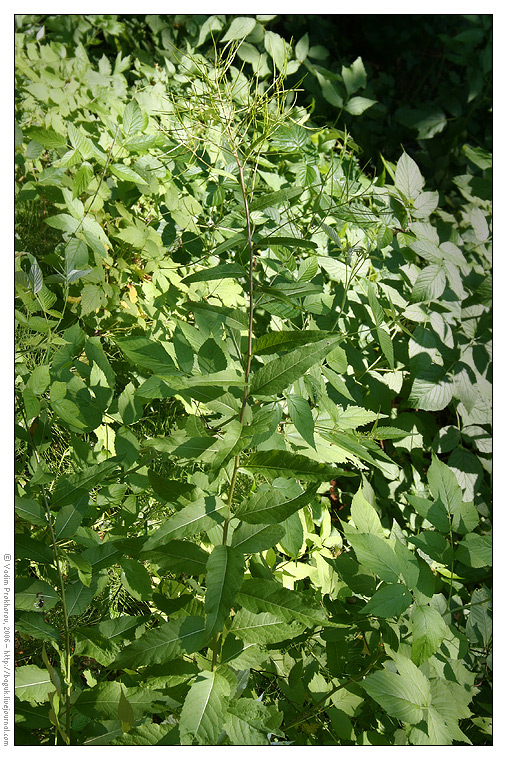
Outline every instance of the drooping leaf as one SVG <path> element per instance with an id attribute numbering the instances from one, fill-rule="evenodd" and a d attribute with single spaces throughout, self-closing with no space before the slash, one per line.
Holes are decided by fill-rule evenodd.
<path id="1" fill-rule="evenodd" d="M 230 546 L 216 545 L 208 559 L 206 571 L 206 592 L 205 601 L 206 623 L 206 634 L 210 637 L 222 630 L 243 580 L 244 570 L 244 558 L 242 552 Z"/>
<path id="2" fill-rule="evenodd" d="M 366 605 L 361 609 L 361 613 L 383 618 L 397 618 L 409 607 L 412 602 L 412 597 L 406 586 L 398 583 L 399 584 L 387 584 L 380 587 Z"/>
<path id="3" fill-rule="evenodd" d="M 202 531 L 208 530 L 223 520 L 225 505 L 218 497 L 202 497 L 195 502 L 168 518 L 163 525 L 150 535 L 144 547 L 147 550 L 155 549 L 168 542 L 172 539 L 181 538 L 186 538 Z"/>
<path id="4" fill-rule="evenodd" d="M 383 709 L 391 716 L 406 723 L 415 724 L 419 723 L 424 717 L 424 708 L 429 704 L 429 684 L 426 680 L 428 694 L 426 698 L 414 684 L 400 675 L 386 670 L 369 674 L 362 683 L 367 694 L 380 704 Z"/>
<path id="5" fill-rule="evenodd" d="M 134 365 L 138 365 L 155 373 L 164 374 L 171 374 L 176 372 L 176 368 L 172 359 L 162 344 L 149 338 L 142 336 L 131 336 L 126 338 L 117 338 L 115 341 L 118 346 Z"/>
<path id="6" fill-rule="evenodd" d="M 282 391 L 305 373 L 311 367 L 325 358 L 337 344 L 340 339 L 330 337 L 309 346 L 295 350 L 278 359 L 270 361 L 254 373 L 250 382 L 250 393 L 256 396 L 267 396 L 274 395 Z"/>
<path id="7" fill-rule="evenodd" d="M 295 621 L 288 624 L 282 616 L 273 615 L 267 612 L 256 613 L 252 612 L 242 607 L 234 617 L 230 631 L 237 637 L 243 641 L 265 645 L 285 640 L 289 640 L 299 635 L 304 629 L 304 623 Z"/>
<path id="8" fill-rule="evenodd" d="M 226 698 L 230 693 L 230 684 L 226 677 L 216 670 L 212 672 L 204 670 L 197 677 L 186 697 L 181 712 L 179 723 L 180 742 L 184 745 L 198 744 L 211 746 L 216 745 L 223 728 L 226 712 Z"/>
<path id="9" fill-rule="evenodd" d="M 34 703 L 41 703 L 48 700 L 49 693 L 55 688 L 51 681 L 49 673 L 46 669 L 42 669 L 34 665 L 18 666 L 15 671 L 15 694 L 18 699 Z"/>
<path id="10" fill-rule="evenodd" d="M 413 159 L 408 154 L 403 153 L 396 166 L 395 179 L 395 186 L 409 199 L 415 200 L 422 190 L 424 185 L 424 181 L 417 165 Z"/>
<path id="11" fill-rule="evenodd" d="M 235 510 L 235 515 L 247 523 L 254 524 L 261 524 L 280 523 L 292 514 L 308 504 L 316 494 L 317 486 L 310 488 L 305 493 L 295 481 L 277 477 L 270 486 L 264 485 L 246 501 L 242 502 Z"/>
<path id="12" fill-rule="evenodd" d="M 412 611 L 413 634 L 412 651 L 411 656 L 416 665 L 420 665 L 431 657 L 438 650 L 448 631 L 447 627 L 440 613 L 434 607 L 416 605 Z"/>
<path id="13" fill-rule="evenodd" d="M 324 482 L 329 481 L 343 473 L 339 468 L 317 462 L 301 455 L 279 450 L 271 451 L 258 451 L 250 456 L 242 465 L 244 469 L 262 473 L 268 477 L 289 476 L 304 480 Z"/>
<path id="14" fill-rule="evenodd" d="M 295 620 L 308 626 L 321 625 L 328 622 L 326 613 L 323 607 L 319 607 L 314 601 L 302 592 L 290 591 L 274 581 L 269 581 L 265 579 L 252 578 L 244 581 L 243 585 L 237 597 L 237 602 L 253 613 L 267 612 L 289 623 Z"/>
<path id="15" fill-rule="evenodd" d="M 234 531 L 232 538 L 231 545 L 237 548 L 245 554 L 252 554 L 263 551 L 276 545 L 284 535 L 284 528 L 279 525 L 270 525 L 241 523 Z"/>
<path id="16" fill-rule="evenodd" d="M 205 626 L 203 618 L 196 616 L 185 616 L 170 621 L 148 631 L 121 651 L 114 661 L 114 665 L 121 668 L 135 669 L 159 663 L 164 663 L 174 659 L 184 653 L 190 654 L 197 651 L 203 647 L 205 642 Z"/>

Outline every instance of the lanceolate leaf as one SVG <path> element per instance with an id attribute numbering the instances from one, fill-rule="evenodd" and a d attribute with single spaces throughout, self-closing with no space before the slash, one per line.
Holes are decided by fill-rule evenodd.
<path id="1" fill-rule="evenodd" d="M 317 462 L 301 455 L 279 450 L 259 451 L 251 455 L 242 465 L 244 469 L 262 473 L 269 477 L 276 477 L 282 475 L 295 477 L 306 481 L 311 480 L 322 482 L 329 481 L 335 477 L 344 474 L 339 468 Z"/>
<path id="2" fill-rule="evenodd" d="M 240 551 L 230 546 L 220 545 L 214 547 L 207 564 L 205 605 L 206 619 L 206 633 L 209 637 L 222 630 L 243 580 L 244 570 L 244 557 Z"/>
<path id="3" fill-rule="evenodd" d="M 226 278 L 230 278 L 235 280 L 239 278 L 247 278 L 247 271 L 237 264 L 225 264 L 201 270 L 185 277 L 183 281 L 186 285 L 193 283 L 206 281 L 221 280 Z"/>
<path id="4" fill-rule="evenodd" d="M 201 671 L 186 697 L 182 708 L 179 724 L 180 742 L 184 745 L 197 744 L 211 746 L 216 745 L 223 728 L 226 711 L 226 698 L 230 692 L 230 683 L 221 673 L 216 671 Z"/>
<path id="5" fill-rule="evenodd" d="M 176 372 L 176 368 L 172 359 L 162 344 L 159 342 L 143 336 L 132 336 L 127 338 L 116 338 L 115 342 L 122 351 L 133 363 L 149 370 L 155 373 L 164 374 L 171 374 Z"/>
<path id="6" fill-rule="evenodd" d="M 285 531 L 283 527 L 277 524 L 273 525 L 266 525 L 258 524 L 254 525 L 245 523 L 241 523 L 234 531 L 231 544 L 233 547 L 237 547 L 240 551 L 246 554 L 261 552 L 277 544 L 283 536 Z"/>
<path id="7" fill-rule="evenodd" d="M 289 351 L 295 347 L 312 343 L 321 342 L 324 334 L 320 331 L 303 330 L 299 331 L 282 330 L 284 331 L 271 332 L 261 336 L 254 342 L 253 349 L 253 353 L 257 355 L 284 352 Z M 337 338 L 336 333 L 328 333 L 329 337 Z"/>
<path id="8" fill-rule="evenodd" d="M 273 482 L 272 487 L 264 486 L 247 500 L 242 502 L 235 510 L 235 515 L 245 522 L 253 524 L 280 523 L 292 514 L 308 504 L 315 496 L 318 486 L 313 487 L 302 493 L 301 488 L 293 481 L 280 478 Z"/>
<path id="9" fill-rule="evenodd" d="M 291 639 L 298 635 L 303 631 L 305 624 L 301 622 L 284 622 L 284 618 L 279 615 L 273 615 L 268 612 L 254 613 L 243 607 L 234 617 L 231 632 L 238 638 L 246 642 L 256 643 L 264 645 L 282 641 L 286 639 Z"/>
<path id="10" fill-rule="evenodd" d="M 113 663 L 116 667 L 133 669 L 170 661 L 184 653 L 190 654 L 202 648 L 205 643 L 205 627 L 203 618 L 196 616 L 185 616 L 171 621 L 148 631 L 122 651 Z"/>
<path id="11" fill-rule="evenodd" d="M 274 395 L 282 391 L 305 373 L 311 367 L 318 362 L 322 361 L 338 343 L 340 339 L 330 337 L 314 344 L 291 352 L 278 359 L 270 361 L 254 373 L 250 383 L 250 393 L 255 396 L 267 396 Z"/>
<path id="12" fill-rule="evenodd" d="M 252 578 L 245 581 L 237 597 L 237 601 L 252 612 L 267 612 L 287 622 L 299 621 L 307 626 L 320 625 L 328 622 L 325 609 L 317 605 L 312 598 L 301 592 L 290 591 L 274 581 L 269 581 L 264 579 Z"/>
<path id="13" fill-rule="evenodd" d="M 219 498 L 213 497 L 200 498 L 200 499 L 169 518 L 165 522 L 158 530 L 151 534 L 144 546 L 145 550 L 155 549 L 172 539 L 189 537 L 203 531 L 208 530 L 218 523 L 222 521 L 225 506 Z"/>

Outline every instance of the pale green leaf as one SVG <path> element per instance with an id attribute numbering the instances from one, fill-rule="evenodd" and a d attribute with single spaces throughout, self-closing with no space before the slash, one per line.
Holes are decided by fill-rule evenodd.
<path id="1" fill-rule="evenodd" d="M 413 636 L 411 657 L 415 664 L 420 665 L 431 657 L 439 648 L 447 633 L 448 629 L 441 615 L 435 608 L 427 606 L 415 606 L 412 612 Z"/>
<path id="2" fill-rule="evenodd" d="M 236 637 L 246 642 L 257 643 L 263 645 L 270 644 L 285 640 L 290 640 L 296 637 L 304 630 L 305 624 L 301 622 L 284 622 L 284 617 L 271 614 L 268 612 L 256 613 L 252 612 L 242 607 L 234 617 L 231 631 Z"/>
<path id="3" fill-rule="evenodd" d="M 170 621 L 148 631 L 122 650 L 115 660 L 114 665 L 120 668 L 135 669 L 155 664 L 164 663 L 174 659 L 185 653 L 190 654 L 201 649 L 205 643 L 205 624 L 203 618 L 196 616 L 185 616 Z"/>
<path id="4" fill-rule="evenodd" d="M 209 497 L 201 498 L 165 520 L 161 527 L 154 531 L 149 537 L 144 547 L 145 551 L 157 548 L 173 539 L 185 538 L 210 529 L 222 521 L 226 508 L 222 501 L 217 497 Z"/>
<path id="5" fill-rule="evenodd" d="M 284 535 L 284 528 L 279 525 L 265 525 L 259 524 L 255 525 L 242 523 L 234 530 L 231 545 L 246 554 L 251 554 L 263 551 L 276 545 Z"/>
<path id="6" fill-rule="evenodd" d="M 235 508 L 235 516 L 250 524 L 262 524 L 281 523 L 292 514 L 308 504 L 315 497 L 317 486 L 310 488 L 304 493 L 296 481 L 283 478 L 277 478 L 269 485 L 263 485 L 248 499 Z"/>
<path id="7" fill-rule="evenodd" d="M 222 630 L 243 580 L 244 570 L 244 558 L 241 551 L 230 546 L 221 545 L 215 546 L 207 562 L 206 575 L 206 592 L 205 601 L 206 623 L 206 634 L 210 637 Z"/>
<path id="8" fill-rule="evenodd" d="M 274 395 L 282 391 L 305 373 L 311 367 L 324 359 L 340 339 L 330 337 L 309 346 L 295 350 L 290 353 L 269 362 L 254 373 L 250 382 L 250 393 L 256 396 L 267 396 Z"/>
<path id="9" fill-rule="evenodd" d="M 274 581 L 256 578 L 252 578 L 245 581 L 237 597 L 237 602 L 253 612 L 267 612 L 282 619 L 286 622 L 298 621 L 308 626 L 321 625 L 328 622 L 326 611 L 308 596 L 302 592 L 290 591 Z"/>
<path id="10" fill-rule="evenodd" d="M 395 187 L 402 192 L 408 199 L 415 200 L 421 192 L 424 185 L 424 180 L 416 163 L 407 153 L 403 153 L 397 164 L 395 174 Z"/>
<path id="11" fill-rule="evenodd" d="M 368 602 L 361 610 L 361 614 L 366 614 L 384 618 L 397 618 L 409 607 L 412 602 L 412 597 L 405 584 L 387 584 L 380 587 Z"/>
<path id="12" fill-rule="evenodd" d="M 249 35 L 256 25 L 256 20 L 252 17 L 235 17 L 225 35 L 221 38 L 221 42 L 225 42 L 243 39 L 244 38 Z"/>
<path id="13" fill-rule="evenodd" d="M 19 666 L 15 670 L 15 688 L 14 692 L 16 697 L 21 700 L 33 703 L 42 703 L 48 700 L 49 692 L 56 690 L 51 681 L 48 671 L 40 668 L 34 665 Z"/>
<path id="14" fill-rule="evenodd" d="M 230 684 L 226 677 L 216 670 L 212 671 L 202 671 L 192 685 L 184 701 L 180 716 L 179 725 L 180 740 L 182 745 L 188 745 L 195 744 L 211 746 L 216 745 L 223 729 L 226 713 L 226 698 L 230 693 Z"/>

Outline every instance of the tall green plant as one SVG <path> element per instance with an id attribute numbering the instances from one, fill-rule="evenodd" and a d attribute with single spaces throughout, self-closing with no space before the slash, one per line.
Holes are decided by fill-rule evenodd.
<path id="1" fill-rule="evenodd" d="M 488 284 L 489 206 L 471 196 L 469 210 L 458 222 L 438 209 L 438 193 L 424 191 L 424 177 L 407 153 L 385 168 L 390 182 L 373 182 L 362 173 L 348 135 L 333 129 L 317 129 L 284 83 L 291 47 L 270 39 L 273 67 L 253 78 L 237 67 L 238 46 L 253 29 L 249 19 L 237 18 L 222 37 L 223 52 L 209 57 L 171 47 L 164 71 L 135 60 L 139 81 L 135 94 L 127 88 L 125 58 L 92 67 L 82 46 L 75 58 L 64 56 L 62 42 L 34 46 L 18 36 L 19 113 L 18 164 L 24 171 L 18 203 L 31 199 L 49 206 L 47 224 L 62 233 L 61 245 L 42 261 L 26 250 L 18 258 L 18 356 L 17 631 L 33 648 L 32 662 L 17 669 L 18 744 L 38 740 L 80 744 L 433 744 L 468 743 L 487 734 L 488 715 L 473 716 L 470 706 L 485 678 L 490 652 L 490 531 L 487 488 L 489 360 Z M 93 100 L 76 89 L 50 108 L 28 82 L 40 71 L 89 83 Z"/>

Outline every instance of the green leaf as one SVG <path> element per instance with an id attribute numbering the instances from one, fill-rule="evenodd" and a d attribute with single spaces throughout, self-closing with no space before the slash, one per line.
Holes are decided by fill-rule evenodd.
<path id="1" fill-rule="evenodd" d="M 71 475 L 64 475 L 58 480 L 53 492 L 51 500 L 51 509 L 54 510 L 68 504 L 75 504 L 81 497 L 84 490 L 89 492 L 99 484 L 107 480 L 114 470 L 118 467 L 118 463 L 113 459 L 103 461 L 99 464 L 88 467 L 81 471 Z"/>
<path id="2" fill-rule="evenodd" d="M 305 441 L 315 449 L 314 430 L 314 422 L 311 410 L 308 401 L 300 396 L 291 395 L 287 397 L 289 414 L 297 430 Z"/>
<path id="3" fill-rule="evenodd" d="M 32 612 L 36 609 L 40 609 L 40 601 L 43 600 L 43 609 L 50 609 L 59 603 L 60 599 L 54 588 L 50 585 L 46 581 L 34 578 L 26 578 L 18 576 L 16 579 L 15 598 L 15 609 L 28 611 Z"/>
<path id="4" fill-rule="evenodd" d="M 362 533 L 374 534 L 383 539 L 383 529 L 378 515 L 374 507 L 369 504 L 364 495 L 361 486 L 352 499 L 351 510 L 351 519 L 359 532 Z"/>
<path id="5" fill-rule="evenodd" d="M 50 692 L 56 690 L 51 681 L 48 671 L 40 668 L 34 665 L 19 666 L 15 670 L 15 696 L 22 701 L 28 701 L 32 703 L 42 703 L 48 700 Z"/>
<path id="6" fill-rule="evenodd" d="M 15 495 L 15 512 L 21 519 L 33 525 L 46 526 L 47 524 L 46 514 L 44 508 L 34 500 Z"/>
<path id="7" fill-rule="evenodd" d="M 424 184 L 424 180 L 416 163 L 408 154 L 403 153 L 397 164 L 395 174 L 395 187 L 402 192 L 408 199 L 415 200 L 422 190 Z"/>
<path id="8" fill-rule="evenodd" d="M 180 538 L 185 538 L 210 529 L 222 520 L 226 507 L 218 497 L 203 497 L 168 518 L 159 529 L 155 530 L 149 537 L 144 547 L 145 551 L 157 548 L 173 539 Z"/>
<path id="9" fill-rule="evenodd" d="M 379 101 L 368 98 L 360 96 L 356 96 L 349 99 L 344 106 L 344 110 L 349 113 L 353 115 L 359 115 L 363 113 L 363 112 L 377 103 Z"/>
<path id="10" fill-rule="evenodd" d="M 264 38 L 264 45 L 267 52 L 271 57 L 278 71 L 283 71 L 290 56 L 288 45 L 281 36 L 274 32 L 266 30 Z"/>
<path id="11" fill-rule="evenodd" d="M 390 336 L 388 332 L 381 327 L 377 327 L 377 333 L 382 352 L 386 358 L 392 370 L 394 370 L 394 351 L 392 341 Z"/>
<path id="12" fill-rule="evenodd" d="M 415 724 L 419 723 L 424 717 L 424 709 L 429 701 L 429 682 L 428 686 L 428 699 L 424 697 L 416 686 L 398 674 L 384 670 L 367 676 L 362 683 L 363 687 L 368 695 L 378 703 L 391 716 L 406 723 Z"/>
<path id="13" fill-rule="evenodd" d="M 261 473 L 267 477 L 272 478 L 282 475 L 294 477 L 304 480 L 313 480 L 321 482 L 328 482 L 343 473 L 339 468 L 314 461 L 304 456 L 281 450 L 273 450 L 271 451 L 259 451 L 251 455 L 242 465 L 243 469 Z"/>
<path id="14" fill-rule="evenodd" d="M 448 631 L 448 629 L 441 615 L 435 608 L 427 606 L 415 606 L 412 613 L 413 636 L 411 657 L 416 665 L 420 665 L 431 657 L 440 647 Z"/>
<path id="15" fill-rule="evenodd" d="M 209 338 L 203 343 L 198 352 L 197 356 L 199 367 L 203 374 L 207 374 L 227 369 L 227 360 L 223 351 L 221 348 L 213 338 Z"/>
<path id="16" fill-rule="evenodd" d="M 233 623 L 230 630 L 236 637 L 246 642 L 267 645 L 286 640 L 291 640 L 297 636 L 304 630 L 305 624 L 301 622 L 285 622 L 281 616 L 274 615 L 267 612 L 258 613 L 254 613 L 242 607 L 233 618 Z"/>
<path id="17" fill-rule="evenodd" d="M 346 536 L 353 548 L 359 562 L 388 583 L 396 583 L 401 572 L 400 561 L 390 543 L 386 540 L 378 536 L 374 535 L 359 533 L 352 531 L 345 523 L 343 527 Z"/>
<path id="18" fill-rule="evenodd" d="M 230 615 L 230 611 L 243 580 L 244 570 L 244 557 L 240 551 L 230 546 L 220 545 L 214 547 L 207 564 L 205 605 L 206 619 L 206 633 L 209 638 L 222 630 L 225 622 Z"/>
<path id="19" fill-rule="evenodd" d="M 284 535 L 284 528 L 279 525 L 263 525 L 261 524 L 253 525 L 245 523 L 241 523 L 234 531 L 232 538 L 231 545 L 246 554 L 254 554 L 270 548 L 276 545 Z"/>
<path id="20" fill-rule="evenodd" d="M 176 369 L 173 360 L 163 345 L 159 342 L 143 336 L 132 336 L 125 338 L 116 338 L 115 342 L 121 350 L 133 364 L 147 369 L 153 372 L 161 374 L 172 374 Z"/>
<path id="21" fill-rule="evenodd" d="M 432 494 L 435 499 L 439 498 L 448 513 L 453 514 L 460 508 L 463 498 L 462 491 L 457 481 L 455 473 L 443 462 L 441 462 L 433 453 L 432 461 L 427 474 L 429 488 Z"/>
<path id="22" fill-rule="evenodd" d="M 298 331 L 282 330 L 284 331 L 271 332 L 264 335 L 254 341 L 253 348 L 253 353 L 258 355 L 285 352 L 289 351 L 298 346 L 321 341 L 323 335 L 322 331 Z M 336 337 L 336 333 L 327 333 L 331 337 Z"/>
<path id="23" fill-rule="evenodd" d="M 243 39 L 244 38 L 249 35 L 256 25 L 256 20 L 252 17 L 235 17 L 225 35 L 221 39 L 221 43 L 225 42 Z"/>
<path id="24" fill-rule="evenodd" d="M 246 579 L 237 597 L 237 602 L 252 612 L 267 612 L 289 623 L 299 621 L 307 626 L 320 625 L 328 622 L 326 613 L 323 607 L 317 605 L 312 598 L 302 592 L 290 591 L 274 581 L 256 578 Z"/>
<path id="25" fill-rule="evenodd" d="M 230 684 L 226 677 L 216 670 L 212 671 L 202 671 L 189 690 L 182 707 L 179 723 L 180 740 L 182 745 L 197 744 L 211 746 L 216 745 L 222 731 L 226 714 L 226 699 L 230 693 Z"/>
<path id="26" fill-rule="evenodd" d="M 293 248 L 298 248 L 315 250 L 318 248 L 317 243 L 311 240 L 306 240 L 301 238 L 297 238 L 286 236 L 281 236 L 271 235 L 259 240 L 258 245 L 260 247 L 278 245 Z"/>
<path id="27" fill-rule="evenodd" d="M 49 226 L 67 233 L 75 233 L 81 223 L 76 219 L 68 214 L 60 214 L 48 218 L 44 220 Z"/>
<path id="28" fill-rule="evenodd" d="M 250 211 L 255 211 L 262 210 L 269 207 L 278 205 L 299 196 L 303 193 L 304 188 L 293 187 L 291 188 L 285 188 L 272 193 L 267 194 L 256 199 L 250 205 Z"/>
<path id="29" fill-rule="evenodd" d="M 415 301 L 434 301 L 438 300 L 444 291 L 446 286 L 446 281 L 445 272 L 440 264 L 431 264 L 421 270 L 417 278 L 412 291 L 412 299 Z"/>
<path id="30" fill-rule="evenodd" d="M 98 684 L 91 689 L 87 689 L 81 692 L 75 702 L 75 707 L 79 712 L 88 717 L 96 720 L 97 718 L 108 721 L 119 721 L 119 707 L 121 695 L 124 689 L 128 701 L 132 709 L 135 720 L 139 720 L 147 713 L 155 711 L 151 704 L 155 701 L 164 700 L 163 695 L 158 692 L 136 686 L 126 688 L 118 681 L 109 681 Z"/>
<path id="31" fill-rule="evenodd" d="M 263 524 L 280 523 L 297 511 L 311 502 L 317 492 L 317 486 L 311 488 L 304 492 L 298 484 L 293 480 L 282 478 L 277 478 L 269 485 L 263 485 L 248 499 L 235 508 L 235 516 L 247 523 L 254 524 Z"/>
<path id="32" fill-rule="evenodd" d="M 483 567 L 492 567 L 492 535 L 479 535 L 475 533 L 467 533 L 459 543 L 456 555 L 457 559 L 470 567 L 476 568 Z"/>
<path id="33" fill-rule="evenodd" d="M 214 267 L 203 269 L 184 278 L 182 282 L 187 285 L 196 282 L 200 282 L 226 279 L 229 278 L 235 280 L 239 278 L 246 278 L 247 276 L 245 269 L 237 264 L 223 264 Z"/>
<path id="34" fill-rule="evenodd" d="M 151 550 L 142 549 L 142 556 L 156 563 L 163 572 L 179 573 L 183 572 L 190 575 L 198 575 L 205 574 L 206 570 L 206 565 L 209 558 L 209 554 L 199 546 L 192 542 L 177 540 L 172 540 L 159 546 L 155 549 Z"/>
<path id="35" fill-rule="evenodd" d="M 151 577 L 146 568 L 139 562 L 133 559 L 122 557 L 120 561 L 122 572 L 120 577 L 122 584 L 133 597 L 141 601 L 151 598 L 152 588 Z"/>
<path id="36" fill-rule="evenodd" d="M 361 614 L 366 614 L 384 618 L 397 618 L 409 607 L 412 602 L 412 596 L 404 584 L 397 583 L 384 585 L 380 587 L 366 605 L 361 610 Z"/>
<path id="37" fill-rule="evenodd" d="M 361 57 L 358 57 L 352 64 L 350 67 L 342 66 L 341 72 L 347 91 L 349 95 L 366 86 L 367 78 L 366 71 Z"/>
<path id="38" fill-rule="evenodd" d="M 274 395 L 282 391 L 300 377 L 311 367 L 324 359 L 340 339 L 334 338 L 329 338 L 292 352 L 269 362 L 254 373 L 250 382 L 250 394 L 257 396 L 267 396 Z"/>
<path id="39" fill-rule="evenodd" d="M 61 642 L 61 637 L 57 628 L 46 621 L 41 613 L 33 611 L 34 612 L 23 612 L 17 617 L 15 625 L 17 631 L 28 635 L 34 638 L 45 640 L 53 640 L 57 642 Z"/>
<path id="40" fill-rule="evenodd" d="M 40 127 L 30 127 L 24 130 L 24 134 L 31 139 L 34 140 L 44 147 L 50 149 L 55 148 L 64 147 L 66 143 L 66 138 L 51 128 L 47 129 Z"/>
<path id="41" fill-rule="evenodd" d="M 122 689 L 120 696 L 118 707 L 118 715 L 120 719 L 122 729 L 126 734 L 133 727 L 135 720 L 134 713 L 132 707 L 129 702 L 126 698 Z"/>
<path id="42" fill-rule="evenodd" d="M 452 399 L 454 387 L 453 380 L 446 373 L 444 367 L 433 364 L 423 371 L 420 371 L 414 379 L 407 405 L 414 408 L 418 408 L 429 411 L 439 411 L 445 409 Z"/>
<path id="43" fill-rule="evenodd" d="M 185 653 L 190 654 L 199 650 L 205 645 L 205 626 L 203 618 L 196 616 L 184 616 L 170 621 L 148 631 L 121 651 L 114 661 L 113 665 L 120 668 L 136 669 L 142 667 L 167 662 Z"/>
<path id="44" fill-rule="evenodd" d="M 225 727 L 230 740 L 233 745 L 250 745 L 266 746 L 270 745 L 268 734 L 277 733 L 276 729 L 280 726 L 283 719 L 282 713 L 278 712 L 274 706 L 269 706 L 255 699 L 244 698 L 229 701 Z"/>
<path id="45" fill-rule="evenodd" d="M 145 185 L 146 181 L 135 171 L 131 167 L 124 164 L 112 164 L 109 168 L 112 174 L 122 181 Z"/>
<path id="46" fill-rule="evenodd" d="M 124 133 L 127 137 L 135 134 L 143 129 L 144 121 L 143 115 L 138 105 L 135 100 L 131 100 L 126 106 L 123 115 L 122 124 Z"/>

